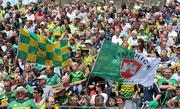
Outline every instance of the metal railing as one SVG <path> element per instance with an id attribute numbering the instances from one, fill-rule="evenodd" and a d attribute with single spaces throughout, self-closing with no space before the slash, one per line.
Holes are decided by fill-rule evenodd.
<path id="1" fill-rule="evenodd" d="M 59 106 L 59 108 L 60 109 L 124 109 L 123 105 L 122 107 L 101 107 L 87 106 Z M 0 109 L 7 109 L 7 107 L 4 107 L 0 106 Z M 138 109 L 143 109 L 145 108 L 139 107 L 135 108 Z M 167 107 L 162 107 L 164 108 L 160 108 L 163 109 L 170 109 Z M 56 108 L 55 107 L 50 107 L 50 108 L 54 109 Z M 180 109 L 178 107 L 176 108 L 172 108 L 175 109 Z M 58 108 L 57 106 L 56 109 L 57 109 L 58 109 Z M 128 109 L 128 108 L 127 107 L 127 109 Z"/>

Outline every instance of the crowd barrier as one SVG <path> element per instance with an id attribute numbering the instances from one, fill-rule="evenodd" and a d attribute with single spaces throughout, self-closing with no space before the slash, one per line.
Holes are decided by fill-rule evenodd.
<path id="1" fill-rule="evenodd" d="M 94 106 L 89 107 L 75 106 L 59 106 L 59 108 L 55 107 L 57 108 L 52 107 L 52 109 L 126 109 L 122 107 L 121 108 L 117 107 L 92 107 Z M 145 109 L 147 108 L 138 107 L 135 109 Z M 0 105 L 0 109 L 7 109 L 7 107 L 1 107 Z M 162 107 L 164 108 L 157 108 L 160 109 L 170 109 L 166 107 Z M 172 108 L 175 109 L 180 109 L 180 108 Z M 127 107 L 127 109 L 128 109 L 128 108 Z"/>

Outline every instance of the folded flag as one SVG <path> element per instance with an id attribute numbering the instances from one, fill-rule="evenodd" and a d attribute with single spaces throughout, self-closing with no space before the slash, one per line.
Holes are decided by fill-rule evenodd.
<path id="1" fill-rule="evenodd" d="M 141 84 L 145 86 L 151 86 L 154 82 L 155 75 L 156 71 L 156 67 L 160 61 L 160 59 L 150 59 L 145 56 L 142 54 L 136 53 L 133 51 L 128 50 L 128 49 L 121 46 L 117 45 L 113 43 L 109 40 L 105 40 L 100 51 L 99 56 L 98 56 L 94 67 L 92 71 L 92 74 L 106 79 L 107 80 L 113 80 L 119 82 L 119 81 L 123 82 L 122 81 L 129 83 L 136 83 Z"/>
<path id="2" fill-rule="evenodd" d="M 54 42 L 52 42 L 47 38 L 43 36 L 35 34 L 35 33 L 30 32 L 26 29 L 22 28 L 20 28 L 20 33 L 18 45 L 18 58 L 35 63 L 43 65 L 47 65 L 56 66 L 64 67 L 70 64 L 71 61 L 69 60 L 68 49 L 68 42 L 69 41 L 65 40 Z"/>

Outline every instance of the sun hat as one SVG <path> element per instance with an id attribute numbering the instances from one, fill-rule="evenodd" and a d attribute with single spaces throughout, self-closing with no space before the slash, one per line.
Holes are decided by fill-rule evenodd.
<path id="1" fill-rule="evenodd" d="M 16 89 L 16 93 L 21 92 L 25 92 L 26 94 L 27 90 L 27 89 L 22 86 L 20 86 Z"/>

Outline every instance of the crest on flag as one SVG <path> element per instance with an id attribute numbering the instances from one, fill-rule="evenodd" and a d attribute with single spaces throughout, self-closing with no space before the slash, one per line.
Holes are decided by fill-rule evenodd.
<path id="1" fill-rule="evenodd" d="M 124 79 L 128 79 L 135 75 L 140 69 L 142 66 L 142 64 L 133 59 L 127 59 L 123 58 L 120 66 L 120 74 Z"/>

